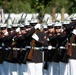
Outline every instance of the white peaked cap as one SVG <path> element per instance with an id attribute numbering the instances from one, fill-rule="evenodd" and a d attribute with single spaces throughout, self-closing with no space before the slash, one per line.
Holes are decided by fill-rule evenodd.
<path id="1" fill-rule="evenodd" d="M 71 21 L 63 21 L 62 24 L 70 24 Z"/>
<path id="2" fill-rule="evenodd" d="M 53 26 L 55 24 L 53 23 L 48 23 L 47 26 Z"/>
<path id="3" fill-rule="evenodd" d="M 29 21 L 25 21 L 24 25 L 26 26 L 30 25 Z"/>
<path id="4" fill-rule="evenodd" d="M 71 20 L 76 20 L 76 14 L 72 14 Z"/>
<path id="5" fill-rule="evenodd" d="M 12 24 L 13 27 L 17 27 L 19 25 L 17 24 Z"/>
<path id="6" fill-rule="evenodd" d="M 7 28 L 12 28 L 11 25 L 7 25 Z"/>
<path id="7" fill-rule="evenodd" d="M 38 23 L 38 20 L 37 19 L 33 19 L 29 22 L 32 23 Z"/>
<path id="8" fill-rule="evenodd" d="M 24 25 L 23 24 L 19 24 L 19 27 L 24 27 Z"/>
<path id="9" fill-rule="evenodd" d="M 43 25 L 43 28 L 47 28 L 47 25 Z"/>
<path id="10" fill-rule="evenodd" d="M 7 24 L 1 24 L 1 27 L 7 27 Z"/>
<path id="11" fill-rule="evenodd" d="M 76 30 L 75 28 L 72 32 L 75 36 L 76 34 Z"/>
<path id="12" fill-rule="evenodd" d="M 56 22 L 54 26 L 61 26 L 63 25 L 59 22 Z"/>
<path id="13" fill-rule="evenodd" d="M 0 23 L 0 27 L 3 26 L 3 23 Z"/>
<path id="14" fill-rule="evenodd" d="M 35 25 L 40 26 L 42 25 L 38 23 L 38 24 Z"/>

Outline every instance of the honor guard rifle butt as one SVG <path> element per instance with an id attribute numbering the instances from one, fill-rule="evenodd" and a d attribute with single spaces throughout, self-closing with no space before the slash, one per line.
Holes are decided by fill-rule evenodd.
<path id="1" fill-rule="evenodd" d="M 67 55 L 72 56 L 72 44 L 74 40 L 75 35 L 73 33 L 70 39 L 70 43 L 69 47 L 67 51 Z"/>
<path id="2" fill-rule="evenodd" d="M 27 57 L 28 60 L 32 60 L 33 54 L 33 49 L 34 51 L 33 47 L 35 47 L 35 42 L 34 38 L 31 42 L 31 48 Z M 36 33 L 40 30 L 36 29 L 35 32 Z"/>
<path id="3" fill-rule="evenodd" d="M 13 53 L 13 47 L 14 47 L 16 43 L 17 42 L 13 41 L 10 48 L 8 46 L 9 53 L 7 59 L 9 61 L 13 60 L 12 59 Z"/>
<path id="4" fill-rule="evenodd" d="M 48 70 L 48 58 L 49 58 L 48 54 L 48 50 L 46 50 L 46 59 L 43 69 Z"/>

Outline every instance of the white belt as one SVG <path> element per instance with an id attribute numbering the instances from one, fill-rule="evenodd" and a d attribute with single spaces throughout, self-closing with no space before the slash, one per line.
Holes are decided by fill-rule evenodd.
<path id="1" fill-rule="evenodd" d="M 17 48 L 17 50 L 20 50 L 22 48 Z"/>
<path id="2" fill-rule="evenodd" d="M 0 47 L 1 50 L 3 48 L 1 47 Z"/>
<path id="3" fill-rule="evenodd" d="M 48 49 L 48 47 L 35 47 L 32 49 L 38 49 L 36 50 L 42 49 L 40 50 L 46 49 L 51 50 L 52 49 L 56 49 L 56 47 L 51 47 L 51 49 Z"/>
<path id="4" fill-rule="evenodd" d="M 66 49 L 66 47 L 62 46 L 60 46 L 60 49 Z"/>
<path id="5" fill-rule="evenodd" d="M 21 50 L 21 48 L 13 48 L 13 50 Z M 26 50 L 26 48 L 22 48 L 22 50 Z"/>
<path id="6" fill-rule="evenodd" d="M 29 48 L 30 50 L 31 46 L 27 46 L 25 47 L 26 49 Z"/>
<path id="7" fill-rule="evenodd" d="M 17 48 L 13 48 L 13 50 L 20 50 L 21 48 Z M 12 48 L 10 46 L 9 48 L 5 48 L 5 50 L 8 50 Z M 22 50 L 26 50 L 26 48 L 22 48 L 22 49 Z M 1 47 L 0 47 L 1 50 L 3 48 Z"/>
<path id="8" fill-rule="evenodd" d="M 4 49 L 7 50 L 8 50 L 12 48 L 10 47 L 6 48 Z"/>
<path id="9" fill-rule="evenodd" d="M 13 48 L 13 50 L 17 50 L 17 48 Z"/>
<path id="10" fill-rule="evenodd" d="M 36 50 L 43 49 L 47 49 L 47 47 L 32 47 L 32 49 L 38 49 Z M 29 48 L 30 50 L 31 46 L 27 46 L 25 47 L 26 49 Z"/>
<path id="11" fill-rule="evenodd" d="M 49 47 L 32 47 L 32 49 L 39 50 L 48 49 L 48 50 L 55 49 L 57 48 L 55 47 L 53 47 L 50 49 L 47 48 Z M 26 50 L 28 47 L 30 50 L 31 46 L 26 46 L 24 49 L 23 47 L 22 50 Z M 13 48 L 13 50 L 20 50 L 21 48 Z M 12 48 L 10 46 L 9 48 L 5 48 L 5 50 L 8 50 Z M 3 48 L 1 47 L 0 47 L 1 50 Z"/>
<path id="12" fill-rule="evenodd" d="M 43 49 L 43 47 L 32 47 L 32 49 L 39 50 L 39 49 Z M 26 48 L 30 49 L 31 47 L 32 46 L 27 46 L 24 48 L 28 49 Z"/>
<path id="13" fill-rule="evenodd" d="M 26 50 L 26 48 L 22 48 L 22 50 Z"/>
<path id="14" fill-rule="evenodd" d="M 52 46 L 48 46 L 47 49 L 49 50 L 56 49 L 56 47 Z"/>
<path id="15" fill-rule="evenodd" d="M 37 50 L 45 48 L 43 47 L 32 47 L 32 49 L 36 49 Z M 25 47 L 26 49 L 29 48 L 30 50 L 31 46 L 27 46 Z"/>
<path id="16" fill-rule="evenodd" d="M 76 43 L 72 43 L 72 46 L 76 46 Z M 70 42 L 69 45 L 71 45 Z"/>
<path id="17" fill-rule="evenodd" d="M 20 50 L 22 48 L 13 48 L 13 50 Z"/>
<path id="18" fill-rule="evenodd" d="M 11 49 L 11 47 L 8 47 L 8 49 Z"/>
<path id="19" fill-rule="evenodd" d="M 32 47 L 32 49 L 39 50 L 48 49 L 48 47 Z M 26 46 L 26 50 L 28 47 L 30 50 L 31 46 Z M 52 46 L 51 50 L 52 49 L 56 49 L 57 48 Z"/>
<path id="20" fill-rule="evenodd" d="M 39 50 L 47 49 L 49 50 L 53 49 L 55 49 L 57 48 L 52 46 L 51 48 L 52 49 L 48 49 L 48 47 L 32 47 L 32 49 Z M 31 48 L 31 46 L 26 46 L 24 49 L 23 47 L 22 50 L 26 50 L 27 48 Z M 60 46 L 60 49 L 66 49 L 66 47 L 62 46 Z M 20 50 L 21 48 L 13 48 L 13 50 Z M 5 50 L 8 50 L 12 48 L 10 48 L 5 48 Z M 1 47 L 0 47 L 1 50 L 3 48 Z M 75 45 L 73 44 L 72 44 L 73 46 Z"/>
<path id="21" fill-rule="evenodd" d="M 56 47 L 52 47 L 52 49 L 56 49 Z"/>
<path id="22" fill-rule="evenodd" d="M 31 47 L 35 50 L 42 50 L 44 48 L 42 47 Z"/>
<path id="23" fill-rule="evenodd" d="M 5 50 L 10 50 L 7 48 L 5 48 Z"/>
<path id="24" fill-rule="evenodd" d="M 76 46 L 76 43 L 72 43 L 72 46 Z"/>

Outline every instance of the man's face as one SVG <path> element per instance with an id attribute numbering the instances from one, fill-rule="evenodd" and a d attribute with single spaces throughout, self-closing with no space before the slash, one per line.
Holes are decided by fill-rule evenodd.
<path id="1" fill-rule="evenodd" d="M 26 26 L 25 31 L 29 31 L 31 28 L 32 27 L 27 27 Z"/>
<path id="2" fill-rule="evenodd" d="M 1 31 L 2 33 L 6 33 L 7 31 L 7 29 L 2 29 Z"/>
<path id="3" fill-rule="evenodd" d="M 60 33 L 61 32 L 61 28 L 57 29 L 56 28 L 56 33 Z"/>
<path id="4" fill-rule="evenodd" d="M 54 32 L 54 28 L 50 28 L 47 30 L 51 33 Z"/>
<path id="5" fill-rule="evenodd" d="M 21 33 L 24 34 L 27 32 L 25 30 L 21 30 Z"/>

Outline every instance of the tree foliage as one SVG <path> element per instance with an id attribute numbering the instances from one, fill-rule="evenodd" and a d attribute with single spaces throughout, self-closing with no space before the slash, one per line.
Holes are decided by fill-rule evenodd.
<path id="1" fill-rule="evenodd" d="M 8 13 L 8 12 L 13 13 L 11 12 L 16 13 L 24 12 L 31 13 L 35 12 L 34 13 L 36 12 L 41 13 L 50 13 L 52 8 L 55 7 L 56 8 L 56 12 L 60 12 L 63 7 L 64 7 L 66 12 L 69 13 L 75 13 L 76 11 L 76 7 L 75 3 L 76 5 L 76 0 L 0 0 L 0 4 L 1 6 L 4 10 L 4 11 Z"/>

